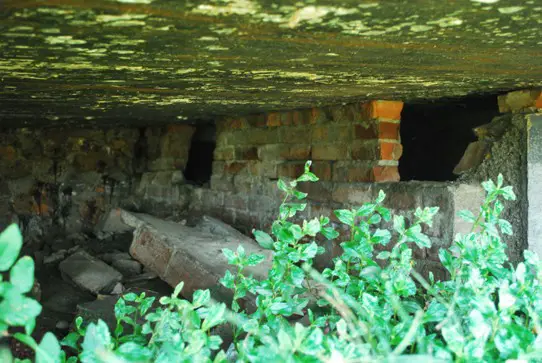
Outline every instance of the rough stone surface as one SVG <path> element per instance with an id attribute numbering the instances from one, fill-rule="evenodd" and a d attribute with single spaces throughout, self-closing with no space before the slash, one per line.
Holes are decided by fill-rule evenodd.
<path id="1" fill-rule="evenodd" d="M 122 260 L 114 260 L 111 265 L 118 271 L 126 278 L 132 277 L 141 274 L 142 267 L 140 263 L 136 261 L 132 260 L 120 259 Z"/>
<path id="2" fill-rule="evenodd" d="M 493 142 L 489 153 L 490 157 L 485 160 L 481 165 L 461 176 L 461 180 L 469 184 L 480 183 L 486 180 L 491 179 L 495 181 L 499 173 L 503 174 L 505 184 L 512 186 L 517 197 L 517 201 L 506 201 L 505 210 L 502 216 L 512 223 L 514 235 L 505 237 L 508 247 L 508 253 L 511 260 L 518 263 L 522 258 L 522 251 L 527 248 L 527 226 L 528 216 L 527 207 L 528 203 L 527 196 L 527 124 L 526 114 L 508 114 L 499 117 L 494 121 L 499 122 L 507 121 L 508 125 L 505 133 L 498 139 Z"/>
<path id="3" fill-rule="evenodd" d="M 57 0 L 3 0 L 0 15 L 0 66 L 3 72 L 3 86 L 0 92 L 0 116 L 3 125 L 104 125 L 122 122 L 135 124 L 171 120 L 183 122 L 188 118 L 208 119 L 217 115 L 270 111 L 339 103 L 346 99 L 367 98 L 408 100 L 458 96 L 474 93 L 540 86 L 542 79 L 539 27 L 540 5 L 538 1 L 511 0 L 503 1 L 455 1 L 425 0 L 421 7 L 402 0 L 368 1 L 346 0 L 339 3 L 324 0 L 279 2 L 267 0 L 194 1 L 190 2 L 158 0 L 137 1 Z M 298 123 L 312 115 L 299 114 L 287 122 Z M 277 117 L 259 120 L 272 128 Z"/>
<path id="4" fill-rule="evenodd" d="M 527 131 L 528 135 L 527 144 L 527 169 L 528 183 L 527 187 L 528 209 L 528 248 L 542 256 L 542 188 L 540 183 L 542 180 L 542 114 L 528 116 Z"/>
<path id="5" fill-rule="evenodd" d="M 95 294 L 102 293 L 108 293 L 122 278 L 122 274 L 105 263 L 83 251 L 78 251 L 70 256 L 59 265 L 60 272 L 70 281 L 82 288 Z"/>
<path id="6" fill-rule="evenodd" d="M 231 238 L 231 232 L 227 232 L 228 237 L 203 232 L 197 229 L 159 219 L 148 215 L 134 214 L 122 211 L 123 221 L 135 228 L 134 238 L 130 251 L 131 255 L 148 268 L 155 272 L 171 286 L 176 286 L 179 282 L 184 281 L 183 295 L 190 296 L 196 289 L 203 289 L 219 286 L 218 281 L 224 274 L 226 270 L 231 269 L 222 253 L 222 248 L 228 248 L 235 251 L 240 243 L 244 246 L 247 253 L 258 253 L 266 255 L 266 259 L 262 264 L 246 269 L 257 278 L 265 278 L 270 266 L 271 256 L 270 252 L 259 247 L 256 242 L 245 239 L 241 242 L 236 238 Z M 219 293 L 223 290 L 218 287 Z"/>

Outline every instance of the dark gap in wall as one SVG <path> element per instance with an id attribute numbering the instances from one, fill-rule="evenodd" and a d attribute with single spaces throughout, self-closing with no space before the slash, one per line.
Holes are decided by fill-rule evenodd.
<path id="1" fill-rule="evenodd" d="M 212 166 L 214 151 L 216 144 L 216 128 L 214 124 L 201 124 L 196 126 L 196 130 L 192 138 L 189 153 L 188 160 L 185 172 L 185 177 L 187 181 L 202 186 L 206 186 L 210 181 L 212 173 Z"/>
<path id="2" fill-rule="evenodd" d="M 470 96 L 460 99 L 438 100 L 434 102 L 423 103 L 405 104 L 401 117 L 401 140 L 403 147 L 403 154 L 399 162 L 399 173 L 403 181 L 415 180 L 430 181 L 454 181 L 458 176 L 453 174 L 453 170 L 462 157 L 468 145 L 477 139 L 472 128 L 488 123 L 498 114 L 497 96 Z"/>

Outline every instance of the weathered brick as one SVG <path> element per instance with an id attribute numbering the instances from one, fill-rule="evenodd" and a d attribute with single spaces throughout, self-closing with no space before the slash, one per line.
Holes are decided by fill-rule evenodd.
<path id="1" fill-rule="evenodd" d="M 271 129 L 249 129 L 245 135 L 246 139 L 246 144 L 259 145 L 278 142 L 279 136 L 278 138 L 278 133 L 276 128 Z"/>
<path id="2" fill-rule="evenodd" d="M 239 194 L 227 193 L 224 197 L 224 207 L 228 209 L 229 208 L 239 210 L 246 210 L 248 207 L 248 196 L 245 194 Z"/>
<path id="3" fill-rule="evenodd" d="M 286 162 L 288 163 L 279 164 L 278 167 L 278 176 L 281 177 L 291 178 L 293 179 L 298 177 L 304 173 L 304 164 L 306 163 L 298 162 Z"/>
<path id="4" fill-rule="evenodd" d="M 309 123 L 312 124 L 316 124 L 322 122 L 325 118 L 325 113 L 319 108 L 314 108 L 310 109 L 310 119 Z"/>
<path id="5" fill-rule="evenodd" d="M 374 141 L 366 141 L 364 142 L 358 142 L 354 143 L 351 147 L 351 158 L 354 160 L 378 160 L 380 156 L 380 150 L 378 142 Z"/>
<path id="6" fill-rule="evenodd" d="M 286 144 L 276 144 L 268 143 L 270 144 L 263 145 L 258 148 L 258 159 L 264 161 L 278 161 L 283 160 L 284 156 L 289 155 L 290 145 Z"/>
<path id="7" fill-rule="evenodd" d="M 371 202 L 373 198 L 372 193 L 371 187 L 366 184 L 354 184 L 356 185 L 345 183 L 336 183 L 334 189 L 332 193 L 332 200 L 336 202 L 341 203 L 353 205 L 361 205 L 368 202 Z"/>
<path id="8" fill-rule="evenodd" d="M 401 144 L 397 143 L 380 142 L 380 159 L 383 160 L 399 160 L 402 155 L 403 149 Z"/>
<path id="9" fill-rule="evenodd" d="M 332 124 L 326 125 L 317 125 L 312 128 L 312 143 L 329 142 L 348 142 L 351 138 L 351 128 L 347 126 Z"/>
<path id="10" fill-rule="evenodd" d="M 248 124 L 252 127 L 260 128 L 265 127 L 266 127 L 266 115 L 264 114 L 254 114 L 246 117 Z"/>
<path id="11" fill-rule="evenodd" d="M 267 127 L 277 127 L 281 125 L 281 120 L 280 122 L 281 114 L 277 112 L 271 112 L 266 114 L 266 123 Z"/>
<path id="12" fill-rule="evenodd" d="M 282 126 L 289 126 L 293 124 L 293 117 L 292 113 L 287 111 L 288 112 L 281 112 L 280 115 L 280 122 Z"/>
<path id="13" fill-rule="evenodd" d="M 535 89 L 531 90 L 521 90 L 507 93 L 498 97 L 498 104 L 500 113 L 511 112 L 518 112 L 524 109 L 533 107 L 536 108 L 542 108 L 542 91 L 539 89 Z"/>
<path id="14" fill-rule="evenodd" d="M 372 181 L 372 167 L 366 163 L 360 162 L 336 162 L 333 166 L 333 170 L 332 175 L 334 181 L 345 182 L 367 182 Z"/>
<path id="15" fill-rule="evenodd" d="M 379 139 L 386 139 L 399 140 L 400 138 L 400 125 L 399 123 L 385 122 L 379 122 L 378 129 L 379 127 Z"/>
<path id="16" fill-rule="evenodd" d="M 288 148 L 286 153 L 281 154 L 281 157 L 285 160 L 307 160 L 310 158 L 311 152 L 311 146 L 309 145 L 305 145 L 299 144 L 297 145 L 290 145 Z"/>
<path id="17" fill-rule="evenodd" d="M 233 188 L 233 179 L 231 175 L 217 175 L 213 174 L 211 177 L 210 183 L 211 189 L 219 191 L 231 191 Z"/>
<path id="18" fill-rule="evenodd" d="M 249 163 L 249 170 L 250 174 L 254 176 L 258 176 L 272 179 L 276 179 L 278 176 L 278 169 L 277 164 L 271 162 L 257 161 Z"/>
<path id="19" fill-rule="evenodd" d="M 313 145 L 311 152 L 313 160 L 343 160 L 347 159 L 348 152 L 347 145 L 338 143 L 332 144 L 321 144 Z"/>
<path id="20" fill-rule="evenodd" d="M 235 158 L 235 151 L 234 147 L 222 147 L 220 148 L 215 148 L 214 153 L 214 159 L 217 160 L 234 160 Z"/>
<path id="21" fill-rule="evenodd" d="M 311 142 L 311 134 L 310 130 L 306 127 L 278 127 L 279 137 L 279 142 L 283 143 L 300 144 L 306 144 Z"/>
<path id="22" fill-rule="evenodd" d="M 225 163 L 224 168 L 224 173 L 226 174 L 230 174 L 234 175 L 237 174 L 247 166 L 247 162 L 228 162 L 230 163 Z"/>
<path id="23" fill-rule="evenodd" d="M 328 161 L 314 161 L 311 167 L 311 171 L 322 181 L 330 181 L 332 178 L 332 162 Z"/>
<path id="24" fill-rule="evenodd" d="M 373 178 L 371 179 L 375 182 L 385 182 L 392 181 L 396 182 L 400 180 L 400 178 L 397 166 L 375 166 L 372 170 Z"/>
<path id="25" fill-rule="evenodd" d="M 332 184 L 323 182 L 313 183 L 307 182 L 309 183 L 300 183 L 298 187 L 299 190 L 308 194 L 308 199 L 315 201 L 322 202 L 326 202 L 331 200 L 332 190 Z"/>
<path id="26" fill-rule="evenodd" d="M 366 140 L 377 139 L 378 137 L 378 133 L 377 133 L 375 124 L 371 122 L 371 123 L 358 124 L 354 125 L 354 135 L 355 139 L 361 139 Z"/>
<path id="27" fill-rule="evenodd" d="M 392 120 L 400 120 L 401 116 L 401 112 L 403 108 L 403 102 L 399 101 L 395 101 L 375 100 L 364 104 L 365 111 L 371 119 Z"/>
<path id="28" fill-rule="evenodd" d="M 258 149 L 255 147 L 250 146 L 252 147 L 237 147 L 235 150 L 235 160 L 257 160 L 258 158 Z"/>
<path id="29" fill-rule="evenodd" d="M 167 126 L 167 132 L 170 133 L 174 133 L 187 134 L 191 136 L 194 132 L 195 131 L 195 127 L 190 125 L 182 124 L 171 124 Z"/>
<path id="30" fill-rule="evenodd" d="M 310 109 L 305 109 L 303 110 L 297 110 L 291 111 L 292 113 L 292 123 L 295 125 L 306 125 L 310 124 L 312 116 L 312 113 Z"/>

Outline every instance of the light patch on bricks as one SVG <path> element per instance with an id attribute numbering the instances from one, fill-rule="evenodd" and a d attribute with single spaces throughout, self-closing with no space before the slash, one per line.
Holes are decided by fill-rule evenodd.
<path id="1" fill-rule="evenodd" d="M 506 7 L 498 8 L 498 11 L 503 14 L 510 14 L 518 12 L 523 10 L 526 7 L 520 6 L 513 6 L 509 7 Z"/>

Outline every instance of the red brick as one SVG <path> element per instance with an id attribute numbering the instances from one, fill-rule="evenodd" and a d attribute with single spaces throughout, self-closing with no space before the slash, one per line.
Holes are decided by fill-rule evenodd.
<path id="1" fill-rule="evenodd" d="M 331 162 L 321 161 L 316 161 L 312 163 L 311 170 L 321 181 L 330 181 L 332 177 L 332 169 Z"/>
<path id="2" fill-rule="evenodd" d="M 372 168 L 373 180 L 375 182 L 396 182 L 400 180 L 399 172 L 397 166 L 376 166 Z"/>
<path id="3" fill-rule="evenodd" d="M 347 149 L 346 145 L 342 144 L 341 145 L 339 141 L 335 144 L 331 144 L 313 145 L 311 153 L 313 160 L 345 160 L 347 157 Z"/>
<path id="4" fill-rule="evenodd" d="M 300 183 L 298 188 L 299 190 L 308 194 L 308 199 L 315 201 L 322 202 L 326 202 L 331 200 L 331 183 L 324 183 L 320 182 L 316 183 L 312 183 Z"/>
<path id="5" fill-rule="evenodd" d="M 361 124 L 356 124 L 354 127 L 354 134 L 356 139 L 362 139 L 367 140 L 374 139 L 378 138 L 377 132 L 376 132 L 374 124 L 370 123 L 372 124 L 367 125 Z"/>
<path id="6" fill-rule="evenodd" d="M 541 92 L 537 99 L 535 101 L 535 107 L 541 109 L 542 107 L 542 92 Z"/>
<path id="7" fill-rule="evenodd" d="M 303 116 L 301 112 L 297 110 L 293 110 L 295 111 L 291 111 L 293 125 L 303 125 Z"/>
<path id="8" fill-rule="evenodd" d="M 332 176 L 334 181 L 341 182 L 368 182 L 372 181 L 372 166 L 361 162 L 336 162 L 333 166 Z"/>
<path id="9" fill-rule="evenodd" d="M 271 112 L 266 114 L 266 123 L 267 127 L 276 127 L 281 125 L 281 119 L 280 121 L 281 115 L 281 114 L 277 112 Z"/>
<path id="10" fill-rule="evenodd" d="M 382 139 L 388 139 L 399 140 L 400 136 L 400 125 L 399 123 L 381 122 L 379 124 L 379 138 Z"/>
<path id="11" fill-rule="evenodd" d="M 375 140 L 374 142 L 368 141 L 370 142 L 365 142 L 353 144 L 351 148 L 351 156 L 352 160 L 379 160 L 380 156 L 380 149 L 378 144 Z"/>
<path id="12" fill-rule="evenodd" d="M 399 160 L 402 155 L 403 150 L 402 145 L 398 143 L 393 143 L 384 142 L 380 143 L 380 159 L 383 160 Z"/>
<path id="13" fill-rule="evenodd" d="M 400 120 L 401 116 L 401 112 L 403 108 L 403 102 L 399 101 L 374 100 L 364 104 L 365 112 L 367 112 L 370 119 Z"/>
<path id="14" fill-rule="evenodd" d="M 246 162 L 231 162 L 233 163 L 228 163 L 224 165 L 224 172 L 227 174 L 237 174 L 247 166 Z"/>
<path id="15" fill-rule="evenodd" d="M 281 177 L 285 177 L 294 179 L 300 176 L 304 173 L 304 163 L 283 163 L 278 166 L 278 176 Z"/>

